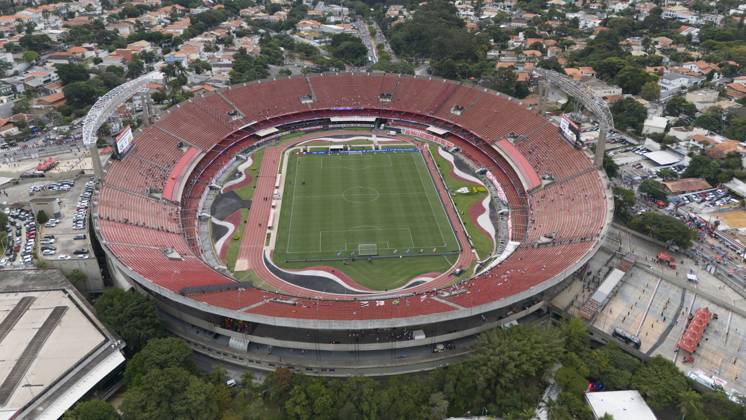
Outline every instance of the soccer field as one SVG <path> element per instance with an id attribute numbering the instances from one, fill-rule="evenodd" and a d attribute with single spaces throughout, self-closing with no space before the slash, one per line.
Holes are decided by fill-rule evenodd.
<path id="1" fill-rule="evenodd" d="M 273 260 L 279 263 L 308 261 L 310 265 L 319 260 L 348 258 L 367 259 L 368 255 L 418 257 L 458 251 L 458 243 L 423 157 L 419 152 L 316 155 L 311 154 L 301 155 L 292 152 L 289 158 Z M 394 259 L 400 265 L 410 258 Z"/>

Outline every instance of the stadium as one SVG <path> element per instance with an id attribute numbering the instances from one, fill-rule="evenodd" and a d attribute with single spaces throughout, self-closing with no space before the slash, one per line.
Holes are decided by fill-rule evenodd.
<path id="1" fill-rule="evenodd" d="M 477 86 L 434 78 L 377 73 L 334 73 L 263 80 L 207 94 L 171 108 L 153 124 L 117 140 L 116 152 L 101 178 L 91 220 L 98 249 L 115 284 L 152 295 L 171 332 L 185 339 L 197 352 L 228 364 L 264 370 L 286 367 L 314 375 L 382 375 L 432 369 L 464 356 L 478 333 L 542 313 L 546 301 L 598 251 L 612 217 L 613 201 L 604 175 L 583 152 L 562 137 L 559 128 L 514 99 Z"/>

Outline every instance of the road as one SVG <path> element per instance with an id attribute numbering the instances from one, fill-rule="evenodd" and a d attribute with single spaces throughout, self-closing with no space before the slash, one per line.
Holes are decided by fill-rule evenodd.
<path id="1" fill-rule="evenodd" d="M 370 23 L 370 26 L 374 28 L 376 32 L 374 38 L 376 45 L 381 44 L 384 46 L 384 51 L 389 54 L 391 63 L 396 63 L 400 61 L 394 52 L 389 43 L 383 32 L 377 23 L 374 21 Z"/>
<path id="2" fill-rule="evenodd" d="M 357 29 L 361 40 L 368 50 L 368 63 L 372 65 L 378 62 L 378 55 L 376 50 L 376 46 L 374 42 L 371 38 L 368 26 L 364 20 L 358 19 L 353 24 Z"/>

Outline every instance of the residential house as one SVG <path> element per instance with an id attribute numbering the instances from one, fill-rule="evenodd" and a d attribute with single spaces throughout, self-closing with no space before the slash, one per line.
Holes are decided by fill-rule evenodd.
<path id="1" fill-rule="evenodd" d="M 704 77 L 691 76 L 686 74 L 673 72 L 670 72 L 663 75 L 659 80 L 659 84 L 661 89 L 660 96 L 661 100 L 666 100 L 673 96 L 677 95 L 690 88 L 695 86 L 704 81 Z"/>

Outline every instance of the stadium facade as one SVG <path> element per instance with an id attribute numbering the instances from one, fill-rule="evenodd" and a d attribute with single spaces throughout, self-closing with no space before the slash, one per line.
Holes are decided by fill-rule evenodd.
<path id="1" fill-rule="evenodd" d="M 565 280 L 583 267 L 601 245 L 613 213 L 613 201 L 605 178 L 586 155 L 561 137 L 559 128 L 513 99 L 476 86 L 438 79 L 377 73 L 343 73 L 267 80 L 238 86 L 196 98 L 173 108 L 154 124 L 136 133 L 127 150 L 108 166 L 95 201 L 92 227 L 112 278 L 121 287 L 133 287 L 153 297 L 172 332 L 188 341 L 196 351 L 231 364 L 265 370 L 283 367 L 318 375 L 383 375 L 435 368 L 463 356 L 478 333 L 531 316 L 544 309 L 546 300 L 563 287 Z M 208 204 L 225 179 L 252 151 L 274 144 L 287 132 L 312 132 L 364 127 L 376 132 L 394 132 L 444 146 L 488 184 L 493 197 L 491 216 L 499 228 L 494 254 L 480 261 L 472 278 L 359 295 L 307 288 L 273 272 L 261 250 L 247 264 L 260 275 L 261 288 L 234 279 L 216 255 L 209 233 L 211 217 Z"/>

